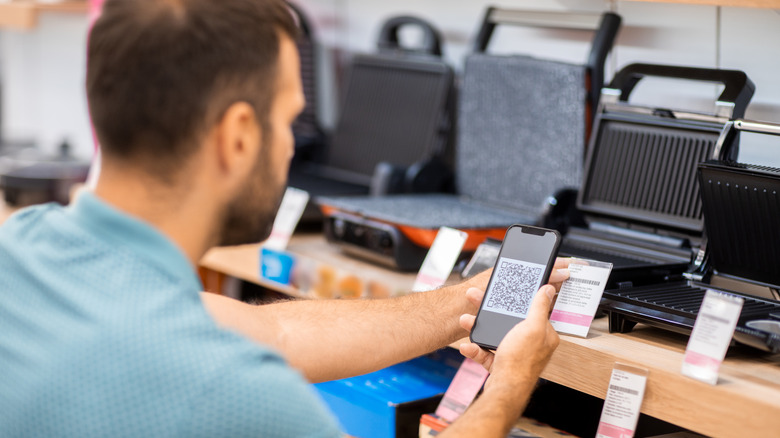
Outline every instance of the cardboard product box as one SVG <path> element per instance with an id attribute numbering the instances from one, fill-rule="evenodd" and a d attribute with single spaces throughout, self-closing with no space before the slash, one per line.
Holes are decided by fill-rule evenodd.
<path id="1" fill-rule="evenodd" d="M 456 350 L 444 349 L 437 352 L 361 376 L 316 384 L 314 386 L 339 420 L 343 431 L 349 435 L 361 438 L 384 438 L 417 437 L 421 415 L 434 411 L 461 363 L 463 358 Z"/>

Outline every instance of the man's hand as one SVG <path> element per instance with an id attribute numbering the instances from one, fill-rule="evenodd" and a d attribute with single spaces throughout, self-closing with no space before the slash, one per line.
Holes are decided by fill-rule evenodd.
<path id="1" fill-rule="evenodd" d="M 494 353 L 482 349 L 474 343 L 461 344 L 460 350 L 463 355 L 482 364 L 491 374 L 486 384 L 484 392 L 464 414 L 441 434 L 442 437 L 505 436 L 512 425 L 522 413 L 533 390 L 537 380 L 559 343 L 559 338 L 549 322 L 548 317 L 554 302 L 556 291 L 568 276 L 568 271 L 564 269 L 570 260 L 558 260 L 555 267 L 562 270 L 553 272 L 550 280 L 557 285 L 545 285 L 536 294 L 530 306 L 526 319 L 519 323 L 508 332 Z M 460 319 L 461 326 L 469 331 L 473 328 L 475 317 L 471 314 L 463 314 Z M 467 293 L 469 300 L 478 305 L 484 294 L 483 290 L 472 288 Z"/>
<path id="2" fill-rule="evenodd" d="M 543 370 L 559 343 L 559 337 L 549 322 L 548 316 L 553 304 L 555 289 L 550 285 L 545 285 L 538 291 L 531 304 L 526 319 L 519 323 L 510 330 L 499 345 L 495 353 L 490 352 L 481 348 L 475 344 L 463 344 L 460 349 L 462 354 L 483 365 L 491 374 L 488 386 L 494 381 L 499 381 L 502 385 L 511 386 L 514 381 L 523 383 L 536 380 Z"/>
<path id="3" fill-rule="evenodd" d="M 518 355 L 518 347 L 526 360 L 531 352 L 523 349 L 534 347 L 534 337 L 539 337 L 543 340 L 548 337 L 553 338 L 555 346 L 547 353 L 539 371 L 541 371 L 558 343 L 558 337 L 548 320 L 549 314 L 553 306 L 555 295 L 569 275 L 567 268 L 570 262 L 570 258 L 558 258 L 550 277 L 550 285 L 543 286 L 537 293 L 529 309 L 528 317 L 511 330 L 499 346 L 497 353 L 500 357 L 502 350 L 515 350 L 507 355 Z M 461 344 L 460 350 L 463 355 L 481 364 L 493 374 L 494 353 L 487 351 L 472 343 Z M 470 288 L 467 292 L 467 298 L 478 307 L 484 296 L 484 289 Z M 460 326 L 470 332 L 473 328 L 476 316 L 472 314 L 465 314 L 460 317 Z M 545 345 L 553 341 L 549 340 L 541 343 L 535 347 L 544 349 Z M 527 335 L 511 334 L 516 332 L 528 332 Z M 541 318 L 535 316 L 531 317 L 540 311 Z M 512 346 L 504 347 L 507 342 Z M 519 344 L 530 343 L 529 345 L 513 345 Z M 549 302 L 545 299 L 549 294 Z M 526 340 L 513 339 L 518 337 Z"/>

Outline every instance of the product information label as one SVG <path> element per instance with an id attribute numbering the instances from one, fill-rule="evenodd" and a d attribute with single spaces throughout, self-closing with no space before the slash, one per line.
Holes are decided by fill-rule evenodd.
<path id="1" fill-rule="evenodd" d="M 597 432 L 597 438 L 631 438 L 634 434 L 639 416 L 647 378 L 647 371 L 625 365 L 617 364 L 613 369 Z"/>
<path id="2" fill-rule="evenodd" d="M 308 192 L 296 188 L 288 187 L 285 193 L 277 213 L 270 236 L 263 244 L 264 247 L 272 250 L 281 251 L 285 250 L 307 204 L 310 196 Z"/>
<path id="3" fill-rule="evenodd" d="M 708 290 L 705 295 L 686 349 L 682 367 L 682 374 L 713 385 L 717 384 L 719 368 L 725 356 L 732 338 L 745 299 L 739 297 Z"/>
<path id="4" fill-rule="evenodd" d="M 473 360 L 466 358 L 461 365 L 454 377 L 436 411 L 436 415 L 450 422 L 453 422 L 462 415 L 475 398 L 487 378 L 489 374 L 483 366 Z"/>
<path id="5" fill-rule="evenodd" d="M 446 227 L 441 227 L 438 232 L 436 237 L 424 260 L 411 291 L 420 292 L 434 289 L 445 283 L 453 268 L 467 239 L 467 234 L 462 231 Z"/>
<path id="6" fill-rule="evenodd" d="M 613 264 L 587 260 L 573 259 L 569 266 L 570 278 L 563 283 L 550 318 L 551 325 L 557 332 L 586 337 L 595 314 L 612 269 Z"/>

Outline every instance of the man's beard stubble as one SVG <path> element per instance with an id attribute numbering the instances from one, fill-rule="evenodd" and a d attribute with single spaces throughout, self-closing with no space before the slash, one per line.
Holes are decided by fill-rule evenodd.
<path id="1" fill-rule="evenodd" d="M 265 147 L 250 176 L 250 180 L 242 191 L 228 207 L 225 213 L 217 243 L 218 246 L 229 246 L 256 243 L 266 240 L 270 236 L 276 214 L 281 203 L 287 184 L 274 185 L 278 179 L 272 174 L 274 166 L 270 164 L 270 154 Z"/>

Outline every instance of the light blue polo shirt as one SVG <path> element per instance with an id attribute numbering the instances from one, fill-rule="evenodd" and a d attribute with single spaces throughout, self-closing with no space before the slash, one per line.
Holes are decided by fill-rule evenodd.
<path id="1" fill-rule="evenodd" d="M 0 227 L 0 437 L 331 437 L 340 435 L 334 419 L 303 378 L 288 366 L 279 355 L 240 336 L 217 327 L 204 308 L 198 295 L 202 287 L 191 264 L 177 247 L 154 228 L 111 207 L 90 193 L 82 193 L 73 206 L 65 208 L 50 204 L 21 210 Z"/>

